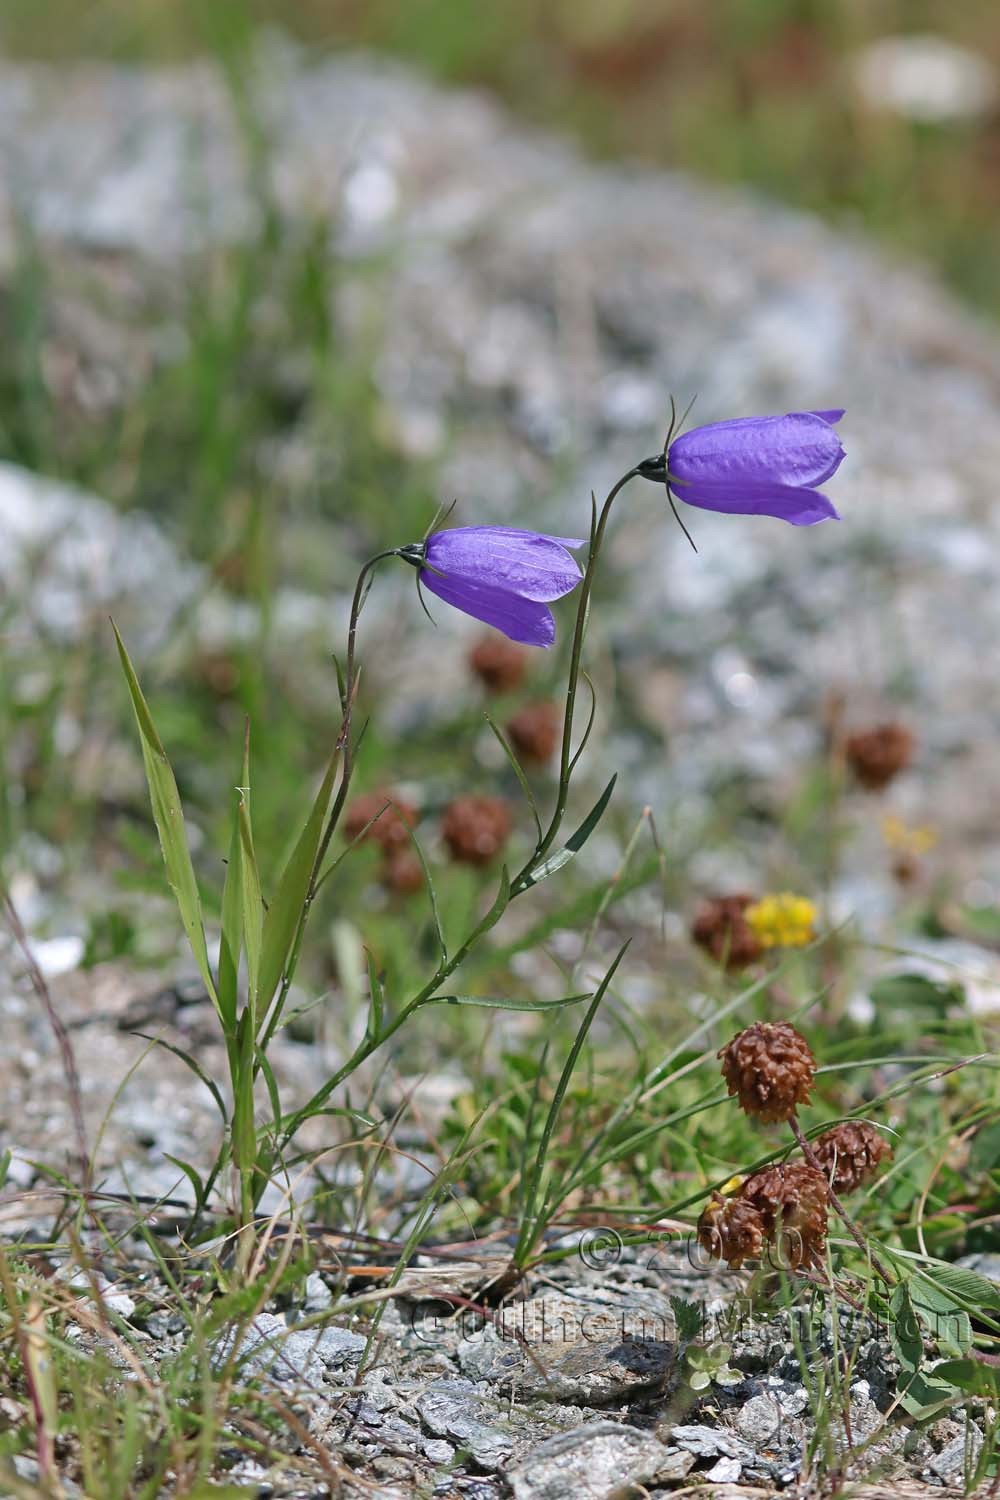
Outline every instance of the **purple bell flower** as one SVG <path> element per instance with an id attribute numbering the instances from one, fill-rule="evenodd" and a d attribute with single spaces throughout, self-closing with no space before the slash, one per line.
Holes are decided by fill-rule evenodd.
<path id="1" fill-rule="evenodd" d="M 667 456 L 667 483 L 672 494 L 689 505 L 730 514 L 767 514 L 800 526 L 840 517 L 831 501 L 817 488 L 834 475 L 845 455 L 834 425 L 845 414 L 841 409 L 721 421 L 684 432 L 671 443 Z"/>
<path id="2" fill-rule="evenodd" d="M 548 648 L 555 640 L 555 623 L 547 603 L 573 591 L 582 578 L 581 568 L 566 549 L 584 546 L 584 540 L 555 537 L 519 529 L 486 526 L 457 528 L 433 533 L 427 538 L 420 555 L 420 580 L 429 591 L 447 603 L 497 629 L 516 642 Z"/>

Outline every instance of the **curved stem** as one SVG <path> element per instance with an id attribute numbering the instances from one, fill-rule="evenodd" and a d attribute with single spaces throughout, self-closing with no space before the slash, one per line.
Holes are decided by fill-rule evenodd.
<path id="1" fill-rule="evenodd" d="M 340 781 L 313 863 L 301 914 L 279 992 L 258 1045 L 261 1051 L 265 1051 L 279 1024 L 296 969 L 305 928 L 317 893 L 323 863 L 346 802 L 354 766 L 354 745 L 352 741 L 352 715 L 358 680 L 356 657 L 356 642 L 359 619 L 366 598 L 369 576 L 380 561 L 400 554 L 402 549 L 390 549 L 372 556 L 361 568 L 356 582 L 349 621 L 343 692 L 342 718 L 335 747 L 342 757 Z"/>
<path id="2" fill-rule="evenodd" d="M 588 562 L 580 588 L 568 676 L 556 804 L 548 826 L 527 864 L 512 881 L 511 890 L 513 896 L 525 888 L 523 883 L 529 871 L 548 851 L 557 836 L 567 805 L 572 768 L 572 742 L 574 718 L 582 659 L 582 653 L 594 580 L 606 529 L 613 503 L 626 484 L 643 473 L 643 465 L 631 469 L 617 481 L 608 494 L 593 530 Z"/>
<path id="3" fill-rule="evenodd" d="M 529 873 L 554 842 L 564 817 L 573 767 L 572 742 L 574 717 L 589 607 L 597 565 L 613 503 L 626 484 L 635 477 L 661 478 L 659 457 L 635 466 L 620 478 L 610 490 L 592 530 L 590 551 L 580 590 L 570 659 L 556 804 L 548 826 L 525 864 L 510 883 L 510 899 L 530 888 Z M 447 959 L 440 963 L 432 977 L 377 1035 L 367 1039 L 343 1067 L 327 1081 L 302 1108 L 293 1114 L 283 1130 L 283 1140 L 287 1142 L 310 1115 L 320 1108 L 343 1080 L 362 1062 L 391 1037 L 414 1011 L 427 1002 L 465 959 L 479 935 L 478 925 Z M 354 683 L 353 645 L 358 610 L 353 610 L 348 646 L 345 719 L 348 724 Z M 332 812 L 328 832 L 332 834 L 343 803 L 351 770 L 345 743 L 345 766 L 337 801 Z M 363 575 L 355 595 L 355 605 L 362 598 Z M 319 858 L 325 851 L 330 837 L 324 836 Z M 315 893 L 314 882 L 310 882 L 310 900 Z M 406 555 L 405 550 L 381 555 Z M 365 571 L 381 558 L 372 558 Z"/>

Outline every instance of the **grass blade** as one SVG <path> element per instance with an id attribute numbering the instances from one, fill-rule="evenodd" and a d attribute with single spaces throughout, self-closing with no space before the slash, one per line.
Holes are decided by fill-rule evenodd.
<path id="1" fill-rule="evenodd" d="M 261 1008 L 259 989 L 264 915 L 261 888 L 253 842 L 248 800 L 244 792 L 240 799 L 238 810 L 240 833 L 240 887 L 242 914 L 243 940 L 246 953 L 249 992 L 248 1005 L 256 1027 Z"/>
<path id="2" fill-rule="evenodd" d="M 190 947 L 207 990 L 222 1018 L 217 992 L 208 957 L 199 892 L 185 834 L 183 811 L 173 772 L 122 639 L 112 620 L 112 626 L 138 725 L 150 798 L 169 884 L 173 890 Z"/>
<path id="3" fill-rule="evenodd" d="M 262 1018 L 278 989 L 301 919 L 332 793 L 339 753 L 334 751 L 310 814 L 283 872 L 263 922 L 258 985 L 258 1014 Z"/>
<path id="4" fill-rule="evenodd" d="M 241 844 L 239 808 L 242 797 L 247 794 L 249 783 L 249 722 L 245 732 L 240 784 L 237 788 L 237 800 L 234 810 L 227 868 L 223 891 L 221 913 L 221 936 L 218 975 L 218 993 L 220 1014 L 228 1041 L 236 1037 L 239 962 L 242 943 L 242 897 Z"/>

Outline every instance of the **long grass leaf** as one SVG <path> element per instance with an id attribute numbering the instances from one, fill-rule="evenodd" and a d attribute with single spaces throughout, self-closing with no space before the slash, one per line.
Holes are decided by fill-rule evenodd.
<path id="1" fill-rule="evenodd" d="M 183 811 L 173 772 L 126 649 L 113 620 L 112 626 L 138 726 L 150 798 L 169 884 L 174 892 L 187 938 L 206 988 L 218 1011 L 219 1001 L 208 957 L 199 892 L 185 834 Z"/>
<path id="2" fill-rule="evenodd" d="M 272 901 L 264 918 L 258 987 L 258 1009 L 262 1018 L 278 989 L 302 916 L 314 863 L 317 855 L 336 774 L 339 752 L 334 751 L 306 823 L 281 875 Z"/>

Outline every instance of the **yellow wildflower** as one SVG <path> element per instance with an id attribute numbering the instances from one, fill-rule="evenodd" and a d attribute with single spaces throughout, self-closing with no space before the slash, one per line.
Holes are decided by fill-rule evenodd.
<path id="1" fill-rule="evenodd" d="M 809 899 L 787 892 L 766 895 L 746 909 L 745 918 L 763 948 L 805 946 L 813 939 L 817 912 L 816 906 Z"/>
<path id="2" fill-rule="evenodd" d="M 918 857 L 928 853 L 937 843 L 937 833 L 932 826 L 910 826 L 897 816 L 887 814 L 882 820 L 881 828 L 883 840 L 889 849 L 900 854 Z"/>

